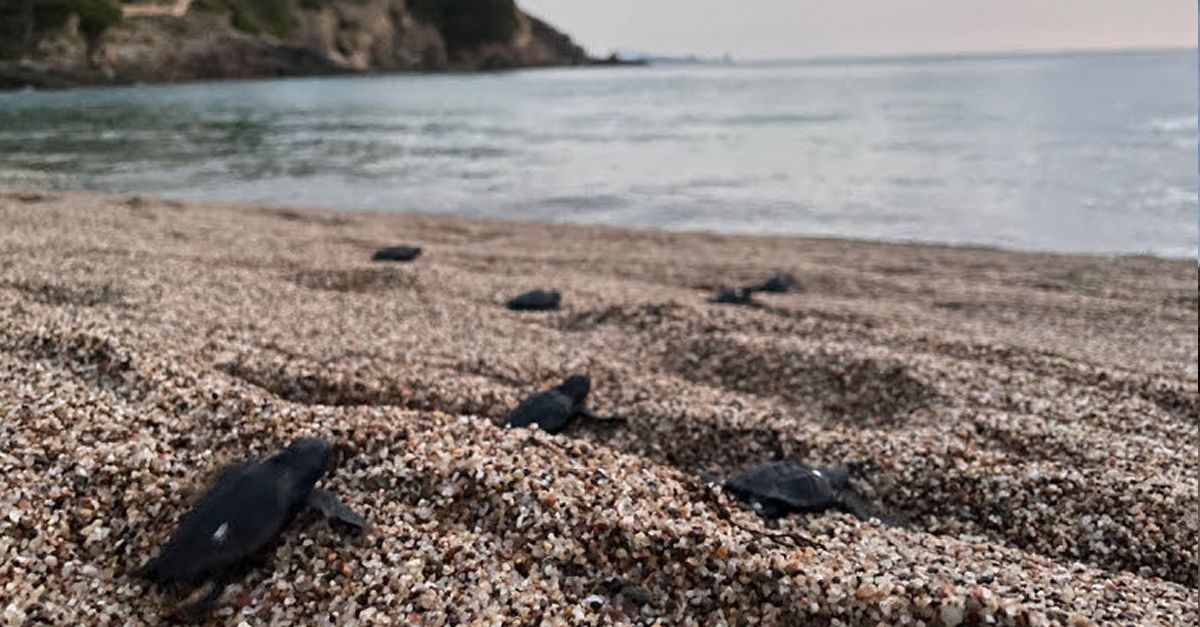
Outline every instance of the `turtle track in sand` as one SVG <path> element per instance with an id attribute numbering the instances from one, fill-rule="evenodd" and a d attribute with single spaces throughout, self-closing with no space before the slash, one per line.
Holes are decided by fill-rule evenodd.
<path id="1" fill-rule="evenodd" d="M 59 332 L 49 329 L 41 329 L 23 332 L 0 326 L 0 351 L 4 351 L 19 359 L 45 364 L 68 373 L 77 379 L 124 396 L 135 397 L 141 394 L 146 383 L 139 375 L 128 350 L 121 347 L 103 333 L 83 332 Z"/>
<path id="2" fill-rule="evenodd" d="M 575 333 L 611 326 L 636 328 L 666 342 L 641 349 L 664 372 L 703 387 L 782 399 L 781 407 L 753 418 L 754 426 L 738 426 L 710 417 L 656 412 L 635 406 L 623 412 L 654 426 L 672 420 L 669 430 L 629 428 L 637 436 L 626 441 L 610 427 L 582 425 L 585 438 L 692 472 L 732 472 L 766 459 L 778 458 L 869 461 L 879 453 L 847 445 L 852 436 L 828 437 L 828 425 L 840 423 L 859 429 L 895 429 L 905 424 L 903 411 L 922 411 L 916 429 L 944 419 L 928 408 L 941 400 L 933 388 L 906 376 L 905 367 L 855 357 L 879 351 L 868 331 L 853 319 L 809 315 L 747 327 L 792 341 L 806 333 L 856 342 L 819 361 L 804 352 L 779 350 L 777 338 L 739 343 L 721 316 L 696 326 L 697 315 L 686 306 L 670 303 L 566 313 L 547 321 Z M 932 447 L 905 452 L 907 432 L 890 437 L 878 432 L 876 450 L 888 450 L 888 458 L 867 467 L 879 476 L 864 490 L 926 531 L 954 535 L 987 536 L 1043 555 L 1081 557 L 1112 569 L 1151 570 L 1188 582 L 1192 554 L 1160 551 L 1132 558 L 1110 554 L 1109 545 L 1146 545 L 1137 531 L 1147 516 L 1185 520 L 1188 503 L 1184 495 L 1148 483 L 1150 491 L 1166 498 L 1151 510 L 1127 513 L 1119 495 L 1104 503 L 1099 519 L 1069 496 L 1088 485 L 1106 484 L 1117 494 L 1139 476 L 1131 467 L 1113 467 L 1110 460 L 1087 454 L 1101 449 L 1113 435 L 1077 433 L 1056 424 L 1073 418 L 1063 414 L 1048 422 L 1038 416 L 1011 416 L 986 407 L 962 407 L 960 401 L 948 405 L 963 428 L 951 437 L 939 436 Z M 386 405 L 480 415 L 495 420 L 502 392 L 473 405 L 420 391 L 479 385 L 455 372 L 425 373 L 400 386 L 391 375 L 362 378 L 385 367 L 377 361 L 359 368 L 291 359 L 283 366 L 235 373 L 295 402 L 335 405 Z M 1011 349 L 999 350 L 945 342 L 934 346 L 931 356 L 974 367 L 979 357 L 1022 375 L 1054 376 L 1066 395 L 1091 388 L 1080 384 L 1113 380 L 1108 376 L 1089 379 L 1058 357 Z M 929 463 L 949 451 L 1011 474 L 1034 473 L 1028 480 L 1003 482 L 987 474 L 961 473 Z M 1185 460 L 1177 451 L 1164 457 L 1157 443 L 1134 435 L 1133 441 L 1168 467 Z M 994 403 L 1013 412 L 1037 412 L 1026 400 Z M 1181 525 L 1164 531 L 1184 545 L 1195 531 Z M 721 352 L 710 351 L 680 359 L 691 347 L 716 345 Z M 914 476 L 901 482 L 890 473 L 906 466 Z M 661 389 L 645 396 L 677 396 L 678 389 Z M 610 386 L 621 386 L 621 377 L 610 372 Z M 1011 495 L 1001 502 L 992 500 L 995 492 Z M 965 379 L 987 378 L 974 372 Z"/>
<path id="3" fill-rule="evenodd" d="M 61 285 L 53 282 L 35 281 L 19 281 L 21 282 L 0 283 L 0 288 L 12 288 L 20 291 L 32 300 L 45 304 L 58 306 L 69 305 L 84 307 L 92 307 L 124 304 L 123 292 L 109 283 L 101 283 L 93 285 Z"/>
<path id="4" fill-rule="evenodd" d="M 265 389 L 287 401 L 307 405 L 350 406 L 382 406 L 499 418 L 503 413 L 497 411 L 510 397 L 499 392 L 493 383 L 480 377 L 453 371 L 421 370 L 381 373 L 377 363 L 355 363 L 347 361 L 320 361 L 265 350 L 216 365 L 217 369 L 233 377 Z M 474 396 L 455 395 L 450 392 L 455 385 L 476 390 L 480 393 Z"/>
<path id="5" fill-rule="evenodd" d="M 383 267 L 379 268 L 313 269 L 298 271 L 289 276 L 290 280 L 298 285 L 309 289 L 341 292 L 370 293 L 397 290 L 414 290 L 419 286 L 415 273 L 408 269 Z"/>
<path id="6" fill-rule="evenodd" d="M 861 357 L 850 351 L 842 352 L 792 345 L 777 339 L 747 341 L 718 335 L 711 335 L 670 344 L 662 356 L 663 368 L 691 381 L 760 396 L 778 396 L 791 405 L 815 409 L 822 421 L 858 427 L 887 428 L 902 424 L 908 414 L 929 407 L 936 397 L 934 390 L 911 374 L 902 362 Z"/>
<path id="7" fill-rule="evenodd" d="M 1112 384 L 1123 375 L 1110 370 L 1098 376 L 1085 366 L 1063 366 L 1064 359 L 1021 350 L 981 351 L 959 344 L 938 344 L 933 352 L 892 359 L 938 372 L 947 362 L 970 372 L 959 376 L 971 387 L 998 375 L 1005 379 L 1005 395 L 986 385 L 976 393 L 940 393 L 930 385 L 895 385 L 894 371 L 859 357 L 882 351 L 864 327 L 818 319 L 823 345 L 837 347 L 818 362 L 805 353 L 779 348 L 800 344 L 817 328 L 770 324 L 773 336 L 740 342 L 718 318 L 698 329 L 692 318 L 668 307 L 642 306 L 619 312 L 575 316 L 647 331 L 657 341 L 626 349 L 651 355 L 638 363 L 664 363 L 667 371 L 685 381 L 726 394 L 749 391 L 754 397 L 774 397 L 733 426 L 718 414 L 673 416 L 670 411 L 642 416 L 649 429 L 633 422 L 629 438 L 604 430 L 587 430 L 597 441 L 691 471 L 729 473 L 771 458 L 808 459 L 822 463 L 867 462 L 866 492 L 918 528 L 935 533 L 989 537 L 1051 557 L 1083 559 L 1111 569 L 1161 573 L 1167 578 L 1194 585 L 1197 554 L 1188 546 L 1197 536 L 1196 527 L 1186 523 L 1196 480 L 1185 472 L 1197 436 L 1195 431 L 1177 431 L 1172 416 L 1147 400 L 1144 385 Z M 1038 404 L 1038 394 L 1020 381 L 1035 374 L 1044 389 L 1047 376 L 1076 412 Z M 993 359 L 1006 353 L 1021 357 L 995 370 L 961 358 L 972 353 Z M 1125 494 L 1143 484 L 1153 497 L 1141 507 L 1131 511 Z M 1102 452 L 1117 445 L 1129 450 L 1129 462 L 1115 463 Z M 1113 404 L 1101 413 L 1073 401 L 1074 397 Z M 845 428 L 869 430 L 874 441 L 865 447 Z M 1171 528 L 1144 529 L 1147 519 L 1181 521 Z M 937 461 L 947 456 L 965 459 L 970 472 Z M 1164 429 L 1183 438 L 1177 443 L 1146 436 Z M 871 404 L 845 404 L 847 392 L 864 396 Z M 1078 498 L 1099 485 L 1108 486 L 1099 497 Z M 1134 556 L 1111 551 L 1111 546 L 1136 547 Z M 1162 476 L 1147 480 L 1141 469 L 1153 466 Z M 864 361 L 879 377 L 861 376 Z M 1166 533 L 1168 550 L 1151 534 Z M 1117 391 L 1130 394 L 1114 400 L 1103 398 Z M 678 421 L 668 429 L 657 429 L 666 421 Z M 845 411 L 866 406 L 868 413 Z M 638 415 L 637 408 L 617 412 Z M 682 405 L 705 406 L 701 400 Z"/>

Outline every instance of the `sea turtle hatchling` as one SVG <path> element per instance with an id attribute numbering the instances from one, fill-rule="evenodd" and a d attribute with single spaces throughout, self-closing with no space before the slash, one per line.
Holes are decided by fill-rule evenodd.
<path id="1" fill-rule="evenodd" d="M 849 470 L 844 467 L 828 468 L 787 461 L 774 461 L 761 464 L 724 482 L 722 487 L 737 498 L 749 504 L 764 518 L 773 519 L 793 513 L 813 513 L 833 509 L 844 511 L 864 519 L 878 517 L 851 488 L 849 482 Z"/>
<path id="2" fill-rule="evenodd" d="M 753 297 L 756 288 L 752 287 L 723 287 L 711 298 L 709 302 L 717 304 L 729 304 L 736 305 L 757 306 L 758 302 Z"/>
<path id="3" fill-rule="evenodd" d="M 559 309 L 561 302 L 561 294 L 556 290 L 536 289 L 518 295 L 507 301 L 506 306 L 509 310 L 520 311 L 542 311 Z"/>
<path id="4" fill-rule="evenodd" d="M 375 252 L 372 257 L 372 261 L 405 262 L 411 261 L 422 255 L 422 248 L 416 246 L 402 245 L 398 245 L 380 249 Z"/>
<path id="5" fill-rule="evenodd" d="M 740 287 L 721 287 L 710 300 L 711 303 L 753 306 L 760 306 L 759 302 L 754 299 L 754 295 L 761 292 L 780 293 L 798 290 L 801 286 L 794 276 L 784 273 L 779 273 L 770 277 L 761 283 L 756 285 Z"/>
<path id="6" fill-rule="evenodd" d="M 541 430 L 554 434 L 564 431 L 576 418 L 583 417 L 597 420 L 619 422 L 625 420 L 621 417 L 596 415 L 586 406 L 586 399 L 590 390 L 591 380 L 588 374 L 577 374 L 568 378 L 559 386 L 533 394 L 521 402 L 506 418 L 506 427 L 527 427 L 536 423 Z"/>
<path id="7" fill-rule="evenodd" d="M 785 273 L 777 273 L 753 288 L 756 291 L 763 292 L 782 293 L 799 289 L 800 285 L 798 281 L 793 275 Z"/>
<path id="8" fill-rule="evenodd" d="M 206 616 L 219 597 L 233 570 L 273 541 L 302 510 L 313 509 L 331 521 L 362 530 L 367 525 L 365 518 L 338 501 L 334 495 L 314 486 L 332 467 L 333 444 L 321 438 L 299 438 L 281 451 L 264 460 L 236 465 L 222 472 L 212 487 L 192 510 L 184 515 L 161 553 L 140 571 L 141 575 L 159 586 L 179 585 L 194 588 L 192 594 L 180 610 L 185 617 L 198 618 Z M 208 591 L 199 600 L 187 603 L 206 587 Z"/>

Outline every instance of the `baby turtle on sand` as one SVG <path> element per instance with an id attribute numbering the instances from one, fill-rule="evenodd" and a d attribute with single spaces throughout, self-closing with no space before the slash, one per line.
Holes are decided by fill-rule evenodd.
<path id="1" fill-rule="evenodd" d="M 579 417 L 608 421 L 624 421 L 621 417 L 599 416 L 593 413 L 586 405 L 586 398 L 590 390 L 590 377 L 586 374 L 578 374 L 570 377 L 557 387 L 537 393 L 525 399 L 507 416 L 506 427 L 526 427 L 536 423 L 541 430 L 554 434 L 561 432 Z"/>
<path id="2" fill-rule="evenodd" d="M 326 439 L 300 438 L 281 451 L 263 461 L 243 463 L 225 470 L 195 508 L 181 518 L 179 525 L 160 554 L 140 571 L 140 575 L 161 586 L 178 585 L 193 587 L 192 598 L 207 585 L 209 590 L 200 599 L 182 607 L 181 611 L 186 617 L 199 618 L 207 615 L 223 590 L 233 570 L 273 541 L 298 514 L 307 508 L 318 512 L 332 522 L 338 522 L 359 529 L 366 528 L 366 519 L 314 485 L 330 470 L 334 449 Z"/>
<path id="3" fill-rule="evenodd" d="M 510 310 L 521 311 L 535 311 L 554 310 L 559 308 L 561 301 L 561 294 L 556 290 L 549 290 L 537 289 L 519 295 L 508 301 L 506 305 Z"/>
<path id="4" fill-rule="evenodd" d="M 779 273 L 771 277 L 759 285 L 753 288 L 756 291 L 777 293 L 781 293 L 793 290 L 799 288 L 799 283 L 796 278 L 792 275 L 784 273 Z"/>
<path id="5" fill-rule="evenodd" d="M 852 490 L 849 484 L 849 469 L 842 467 L 834 468 L 816 467 L 790 461 L 775 461 L 759 465 L 724 482 L 723 487 L 737 498 L 748 503 L 764 518 L 773 519 L 793 513 L 813 513 L 833 509 L 844 511 L 865 519 L 876 516 Z"/>
<path id="6" fill-rule="evenodd" d="M 757 305 L 758 303 L 753 298 L 753 294 L 756 289 L 751 287 L 737 288 L 730 288 L 721 288 L 709 302 L 720 304 L 749 305 Z"/>
<path id="7" fill-rule="evenodd" d="M 405 262 L 414 260 L 421 255 L 422 251 L 421 247 L 402 245 L 380 249 L 375 252 L 372 257 L 372 261 L 388 261 Z"/>
<path id="8" fill-rule="evenodd" d="M 741 287 L 722 287 L 710 301 L 712 303 L 756 306 L 761 304 L 753 298 L 754 292 L 762 292 L 781 293 L 797 289 L 800 283 L 791 274 L 781 273 L 774 275 L 758 285 Z"/>

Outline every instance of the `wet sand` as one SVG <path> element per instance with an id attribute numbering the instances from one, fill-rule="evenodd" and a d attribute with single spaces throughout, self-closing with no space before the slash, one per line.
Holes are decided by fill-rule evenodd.
<path id="1" fill-rule="evenodd" d="M 781 237 L 741 237 L 397 215 L 199 204 L 83 194 L 0 192 L 0 554 L 0 612 L 9 624 L 154 624 L 174 601 L 130 574 L 153 555 L 214 473 L 230 462 L 272 452 L 299 435 L 323 435 L 341 443 L 345 458 L 325 486 L 371 519 L 371 533 L 350 538 L 306 517 L 224 594 L 214 624 L 569 624 L 1089 624 L 1196 624 L 1198 601 L 1197 271 L 1194 261 L 1071 256 Z M 774 458 L 857 467 L 853 485 L 872 504 L 903 522 L 895 528 L 833 512 L 767 523 L 696 476 L 724 476 Z M 583 423 L 558 436 L 497 426 L 523 396 L 583 369 L 593 375 L 592 407 L 631 418 L 625 427 Z M 760 281 L 778 269 L 795 274 L 803 290 L 762 296 L 758 309 L 707 304 L 712 289 Z M 563 291 L 563 311 L 514 313 L 501 306 L 508 297 L 539 286 Z M 425 255 L 408 265 L 370 262 L 374 249 L 402 242 L 425 247 Z"/>

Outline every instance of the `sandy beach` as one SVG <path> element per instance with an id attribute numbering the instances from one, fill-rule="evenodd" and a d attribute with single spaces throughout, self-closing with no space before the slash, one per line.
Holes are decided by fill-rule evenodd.
<path id="1" fill-rule="evenodd" d="M 154 554 L 215 473 L 230 463 L 271 453 L 301 434 L 328 437 L 344 449 L 341 464 L 324 485 L 372 521 L 368 534 L 350 538 L 313 519 L 298 520 L 272 551 L 225 590 L 212 624 L 656 624 L 669 625 L 924 624 L 1197 624 L 1200 578 L 1198 502 L 1197 271 L 1194 260 L 1063 255 L 782 237 L 754 237 L 194 203 L 102 195 L 10 191 L 0 193 L 0 552 L 0 616 L 6 624 L 158 624 L 176 601 L 132 575 Z M 854 466 L 853 486 L 866 500 L 902 522 L 894 527 L 833 512 L 766 522 L 698 475 L 726 476 L 776 458 Z M 560 436 L 500 426 L 519 399 L 581 370 L 592 374 L 594 409 L 630 418 L 624 426 L 582 422 Z M 797 276 L 801 290 L 761 296 L 760 308 L 708 304 L 713 289 L 760 281 L 778 270 Z M 538 286 L 562 290 L 562 311 L 515 313 L 501 306 L 508 297 Z M 395 243 L 421 245 L 425 254 L 406 265 L 371 262 L 372 251 Z"/>

